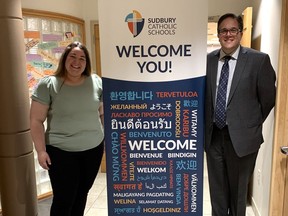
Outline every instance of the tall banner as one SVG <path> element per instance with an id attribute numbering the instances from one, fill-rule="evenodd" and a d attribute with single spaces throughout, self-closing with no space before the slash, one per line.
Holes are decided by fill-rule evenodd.
<path id="1" fill-rule="evenodd" d="M 108 216 L 129 215 L 139 215 L 176 216 L 193 215 L 202 216 L 203 210 L 203 186 L 204 96 L 207 44 L 207 0 L 98 0 L 99 10 L 100 39 L 105 127 L 105 136 L 107 168 Z"/>

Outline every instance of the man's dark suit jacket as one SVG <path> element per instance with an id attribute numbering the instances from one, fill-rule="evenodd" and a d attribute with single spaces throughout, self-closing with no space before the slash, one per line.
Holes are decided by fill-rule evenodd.
<path id="1" fill-rule="evenodd" d="M 276 76 L 268 55 L 249 48 L 240 47 L 240 50 L 235 69 L 230 92 L 227 104 L 226 120 L 231 140 L 237 155 L 241 157 L 257 151 L 263 142 L 262 129 L 262 125 L 275 104 L 276 90 L 275 84 Z M 211 144 L 211 139 L 213 128 L 213 121 L 216 91 L 216 82 L 218 63 L 220 53 L 219 49 L 207 55 L 206 95 L 205 108 L 205 150 L 207 150 Z"/>

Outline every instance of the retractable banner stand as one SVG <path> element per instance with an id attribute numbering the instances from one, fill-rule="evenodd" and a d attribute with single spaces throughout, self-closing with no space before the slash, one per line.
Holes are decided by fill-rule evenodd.
<path id="1" fill-rule="evenodd" d="M 202 216 L 203 210 L 203 139 L 204 92 L 206 63 L 207 37 L 207 23 L 208 17 L 206 0 L 99 0 L 99 14 L 101 53 L 101 61 L 104 95 L 103 93 L 105 125 L 105 136 L 107 167 L 108 210 L 109 216 L 123 215 L 139 215 L 176 216 L 193 215 Z"/>

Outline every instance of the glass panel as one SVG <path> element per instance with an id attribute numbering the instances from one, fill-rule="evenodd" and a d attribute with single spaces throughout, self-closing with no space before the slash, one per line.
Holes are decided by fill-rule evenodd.
<path id="1" fill-rule="evenodd" d="M 51 24 L 50 20 L 42 20 L 42 32 L 49 33 L 51 32 Z"/>
<path id="2" fill-rule="evenodd" d="M 27 18 L 26 20 L 24 16 L 23 19 L 23 24 L 24 30 L 27 30 Z"/>
<path id="3" fill-rule="evenodd" d="M 65 22 L 63 22 L 63 32 L 67 32 L 71 31 L 70 24 Z"/>
<path id="4" fill-rule="evenodd" d="M 39 22 L 38 18 L 27 18 L 27 30 L 29 31 L 38 30 L 39 28 Z"/>
<path id="5" fill-rule="evenodd" d="M 55 32 L 62 33 L 63 31 L 62 30 L 62 26 L 60 21 L 52 21 L 52 28 L 53 32 Z"/>

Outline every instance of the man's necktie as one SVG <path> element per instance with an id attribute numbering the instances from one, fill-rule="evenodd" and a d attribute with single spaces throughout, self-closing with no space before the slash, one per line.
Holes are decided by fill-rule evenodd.
<path id="1" fill-rule="evenodd" d="M 231 56 L 226 56 L 224 60 L 224 63 L 221 72 L 218 88 L 216 100 L 215 115 L 215 123 L 218 128 L 221 129 L 226 125 L 226 104 L 227 86 L 229 74 L 229 61 L 231 58 Z"/>

